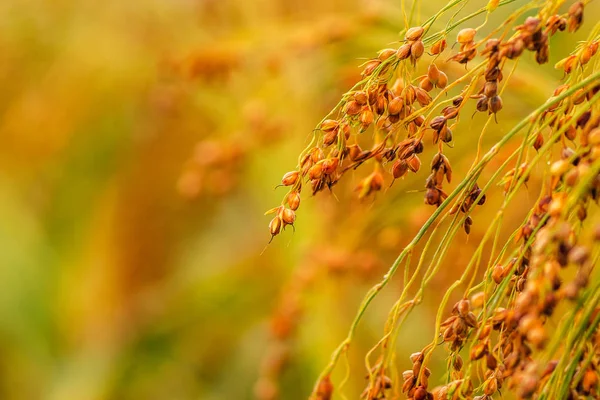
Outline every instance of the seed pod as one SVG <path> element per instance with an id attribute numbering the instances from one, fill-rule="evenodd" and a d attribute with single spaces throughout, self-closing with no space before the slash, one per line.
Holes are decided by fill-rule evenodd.
<path id="1" fill-rule="evenodd" d="M 504 269 L 501 265 L 497 265 L 493 268 L 492 273 L 492 278 L 496 284 L 500 284 L 502 281 L 504 277 Z"/>
<path id="2" fill-rule="evenodd" d="M 446 119 L 442 116 L 436 116 L 430 123 L 430 127 L 433 129 L 437 131 L 440 131 L 446 124 Z"/>
<path id="3" fill-rule="evenodd" d="M 320 400 L 331 400 L 334 388 L 329 375 L 326 375 L 318 384 L 316 394 L 316 398 Z"/>
<path id="4" fill-rule="evenodd" d="M 285 225 L 292 225 L 295 221 L 296 216 L 293 210 L 284 207 L 281 213 L 281 219 Z"/>
<path id="5" fill-rule="evenodd" d="M 551 165 L 550 170 L 551 175 L 557 177 L 561 177 L 570 167 L 570 163 L 566 160 L 563 159 L 556 161 Z"/>
<path id="6" fill-rule="evenodd" d="M 484 86 L 484 95 L 491 98 L 497 94 L 497 86 L 498 86 L 496 81 L 487 81 Z"/>
<path id="7" fill-rule="evenodd" d="M 456 371 L 460 371 L 461 370 L 463 365 L 463 361 L 461 357 L 457 354 L 454 358 L 452 365 L 453 367 Z"/>
<path id="8" fill-rule="evenodd" d="M 547 43 L 545 43 L 545 45 L 540 48 L 536 53 L 536 62 L 538 62 L 538 64 L 543 64 L 547 62 L 548 62 L 549 56 L 549 47 Z"/>
<path id="9" fill-rule="evenodd" d="M 568 126 L 564 133 L 565 137 L 570 140 L 573 141 L 575 140 L 577 135 L 577 131 L 575 127 L 573 125 L 569 125 L 571 126 Z"/>
<path id="10" fill-rule="evenodd" d="M 413 59 L 415 60 L 421 57 L 424 52 L 424 47 L 423 42 L 419 40 L 420 41 L 416 41 L 411 45 L 411 49 L 410 52 Z"/>
<path id="11" fill-rule="evenodd" d="M 280 233 L 282 225 L 282 222 L 279 216 L 277 216 L 270 221 L 269 226 L 270 233 L 273 237 L 274 236 Z"/>
<path id="12" fill-rule="evenodd" d="M 364 128 L 368 127 L 374 120 L 374 115 L 372 111 L 368 109 L 364 109 L 360 115 L 360 121 L 363 127 Z"/>
<path id="13" fill-rule="evenodd" d="M 452 105 L 455 107 L 459 107 L 462 103 L 464 99 L 462 96 L 457 96 L 453 99 L 452 100 Z"/>
<path id="14" fill-rule="evenodd" d="M 364 105 L 366 104 L 368 99 L 367 94 L 363 91 L 358 91 L 353 94 L 354 101 L 360 105 Z"/>
<path id="15" fill-rule="evenodd" d="M 388 113 L 392 115 L 394 115 L 399 114 L 403 107 L 404 103 L 401 97 L 397 96 L 395 97 L 389 101 L 388 106 Z"/>
<path id="16" fill-rule="evenodd" d="M 343 134 L 345 139 L 348 140 L 350 136 L 351 132 L 351 130 L 350 125 L 346 123 L 342 123 L 339 128 L 339 129 Z"/>
<path id="17" fill-rule="evenodd" d="M 410 41 L 414 41 L 419 40 L 422 36 L 424 32 L 424 28 L 419 26 L 415 27 L 412 27 L 408 29 L 405 35 L 405 39 Z"/>
<path id="18" fill-rule="evenodd" d="M 379 96 L 376 102 L 375 106 L 375 110 L 378 115 L 382 115 L 385 112 L 387 101 L 385 97 L 386 96 Z"/>
<path id="19" fill-rule="evenodd" d="M 419 87 L 424 90 L 428 92 L 432 90 L 434 86 L 433 84 L 427 76 L 425 76 L 420 80 Z"/>
<path id="20" fill-rule="evenodd" d="M 337 157 L 331 157 L 333 158 L 329 158 L 325 159 L 322 163 L 323 167 L 323 173 L 329 175 L 333 173 L 337 168 L 339 164 L 339 158 Z"/>
<path id="21" fill-rule="evenodd" d="M 345 106 L 345 113 L 350 116 L 357 115 L 361 112 L 362 108 L 362 106 L 356 101 L 349 101 Z"/>
<path id="22" fill-rule="evenodd" d="M 476 104 L 476 107 L 477 111 L 482 112 L 484 112 L 488 110 L 488 98 L 484 96 L 483 96 L 479 98 Z"/>
<path id="23" fill-rule="evenodd" d="M 478 360 L 482 358 L 486 354 L 487 350 L 487 346 L 483 343 L 477 343 L 471 350 L 470 355 L 470 359 L 473 360 Z"/>
<path id="24" fill-rule="evenodd" d="M 420 105 L 423 107 L 427 106 L 430 103 L 432 99 L 430 95 L 424 90 L 420 88 L 416 88 L 415 91 L 416 98 Z"/>
<path id="25" fill-rule="evenodd" d="M 408 166 L 408 167 L 411 171 L 416 173 L 420 169 L 421 163 L 421 162 L 418 156 L 414 155 L 413 155 L 407 159 L 406 162 Z"/>
<path id="26" fill-rule="evenodd" d="M 439 205 L 441 202 L 441 198 L 439 190 L 436 188 L 430 188 L 426 191 L 425 198 L 425 203 L 429 205 Z"/>
<path id="27" fill-rule="evenodd" d="M 428 396 L 427 390 L 421 386 L 420 386 L 418 387 L 417 387 L 412 397 L 413 399 L 414 400 L 427 400 Z"/>
<path id="28" fill-rule="evenodd" d="M 443 89 L 447 86 L 448 81 L 448 77 L 447 76 L 444 72 L 440 71 L 439 77 L 437 82 L 436 85 L 438 88 Z"/>
<path id="29" fill-rule="evenodd" d="M 318 180 L 322 177 L 323 173 L 323 165 L 319 163 L 312 166 L 308 171 L 308 175 L 309 179 L 314 180 Z"/>
<path id="30" fill-rule="evenodd" d="M 498 382 L 496 378 L 495 377 L 491 377 L 484 382 L 484 393 L 488 396 L 492 396 L 498 389 Z"/>
<path id="31" fill-rule="evenodd" d="M 392 174 L 395 180 L 405 176 L 407 174 L 408 170 L 408 164 L 403 160 L 400 159 L 396 160 L 392 167 Z"/>
<path id="32" fill-rule="evenodd" d="M 436 55 L 441 53 L 445 50 L 447 43 L 445 39 L 440 39 L 431 46 L 431 53 L 432 55 Z"/>
<path id="33" fill-rule="evenodd" d="M 486 71 L 485 77 L 486 81 L 498 81 L 501 73 L 501 70 L 497 67 L 492 68 L 487 70 Z"/>
<path id="34" fill-rule="evenodd" d="M 464 319 L 466 323 L 469 327 L 476 328 L 478 327 L 478 324 L 477 319 L 473 312 L 469 312 L 465 317 Z M 464 221 L 467 222 L 468 218 L 470 218 L 471 217 L 467 217 L 467 220 Z M 472 222 L 468 225 L 470 226 L 472 223 Z"/>
<path id="35" fill-rule="evenodd" d="M 432 83 L 436 84 L 438 79 L 440 75 L 440 71 L 435 64 L 436 63 L 431 63 L 428 68 L 428 71 L 427 76 Z"/>
<path id="36" fill-rule="evenodd" d="M 579 57 L 579 59 L 581 64 L 583 65 L 587 64 L 590 60 L 593 54 L 592 53 L 592 49 L 588 46 L 581 51 L 580 59 Z"/>
<path id="37" fill-rule="evenodd" d="M 441 142 L 447 143 L 451 142 L 453 138 L 453 136 L 451 130 L 446 126 L 445 125 L 439 133 L 439 139 L 443 141 Z"/>
<path id="38" fill-rule="evenodd" d="M 385 50 L 381 50 L 378 54 L 378 58 L 380 61 L 384 61 L 386 60 L 395 54 L 398 51 L 395 49 L 383 49 Z"/>
<path id="39" fill-rule="evenodd" d="M 295 184 L 297 182 L 299 174 L 298 171 L 290 171 L 285 174 L 282 179 L 282 185 L 286 186 L 290 186 Z"/>
<path id="40" fill-rule="evenodd" d="M 533 148 L 534 147 L 536 151 L 540 149 L 543 146 L 544 142 L 544 138 L 541 132 L 538 132 L 536 136 L 536 138 L 533 144 Z"/>
<path id="41" fill-rule="evenodd" d="M 330 131 L 332 132 L 327 132 L 323 137 L 323 143 L 325 146 L 329 146 L 337 141 L 337 132 L 335 131 Z"/>
<path id="42" fill-rule="evenodd" d="M 578 1 L 571 6 L 568 11 L 568 24 L 569 32 L 574 32 L 579 28 L 583 21 L 583 15 L 584 5 L 582 1 Z"/>
<path id="43" fill-rule="evenodd" d="M 324 132 L 330 132 L 338 128 L 339 124 L 339 121 L 330 119 L 326 119 L 321 125 L 321 130 Z"/>
<path id="44" fill-rule="evenodd" d="M 404 60 L 411 56 L 411 43 L 407 43 L 399 47 L 396 54 L 398 59 L 400 60 Z"/>
<path id="45" fill-rule="evenodd" d="M 412 85 L 408 85 L 410 86 L 405 87 L 402 93 L 405 104 L 409 106 L 413 104 L 416 97 L 415 89 Z"/>
<path id="46" fill-rule="evenodd" d="M 495 96 L 490 98 L 489 103 L 489 108 L 490 112 L 495 114 L 496 113 L 501 110 L 503 106 L 502 100 L 499 96 Z"/>
<path id="47" fill-rule="evenodd" d="M 457 36 L 457 42 L 460 44 L 464 44 L 471 43 L 473 40 L 475 36 L 477 31 L 475 29 L 471 28 L 467 28 L 460 30 Z"/>
<path id="48" fill-rule="evenodd" d="M 360 147 L 359 145 L 355 144 L 347 147 L 348 155 L 351 161 L 356 161 L 360 155 L 363 151 Z"/>
<path id="49" fill-rule="evenodd" d="M 467 299 L 463 299 L 458 302 L 456 306 L 458 314 L 463 317 L 466 317 L 470 310 L 470 303 Z"/>
<path id="50" fill-rule="evenodd" d="M 289 193 L 288 194 L 286 198 L 287 204 L 289 205 L 290 209 L 294 210 L 294 211 L 298 209 L 300 204 L 300 195 L 297 191 L 293 191 Z"/>
<path id="51" fill-rule="evenodd" d="M 453 119 L 457 117 L 458 115 L 458 110 L 456 107 L 452 106 L 447 106 L 449 107 L 445 107 L 442 111 L 443 116 L 448 120 L 449 119 Z"/>
<path id="52" fill-rule="evenodd" d="M 372 60 L 366 63 L 366 64 L 361 75 L 364 77 L 369 76 L 370 76 L 381 63 L 381 61 L 377 59 L 376 60 Z"/>

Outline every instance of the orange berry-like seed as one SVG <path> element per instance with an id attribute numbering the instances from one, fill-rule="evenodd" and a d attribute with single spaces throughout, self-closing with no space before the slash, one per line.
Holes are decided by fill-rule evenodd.
<path id="1" fill-rule="evenodd" d="M 290 225 L 294 223 L 295 221 L 296 216 L 294 211 L 290 209 L 286 208 L 284 208 L 281 213 L 281 219 L 286 225 Z"/>
<path id="2" fill-rule="evenodd" d="M 398 60 L 404 60 L 408 58 L 411 54 L 411 43 L 407 43 L 403 45 L 397 50 L 396 56 L 397 55 Z"/>
<path id="3" fill-rule="evenodd" d="M 445 39 L 441 39 L 432 45 L 431 50 L 432 55 L 436 55 L 439 54 L 445 50 L 447 43 Z"/>
<path id="4" fill-rule="evenodd" d="M 350 101 L 345 105 L 344 110 L 347 115 L 351 115 L 351 116 L 359 114 L 362 108 L 362 105 L 360 104 L 355 100 L 351 101 Z"/>
<path id="5" fill-rule="evenodd" d="M 475 36 L 477 31 L 475 29 L 471 28 L 466 28 L 459 31 L 459 32 L 457 36 L 457 42 L 461 44 L 464 44 L 472 42 Z"/>
<path id="6" fill-rule="evenodd" d="M 432 99 L 430 95 L 424 90 L 420 88 L 416 88 L 415 90 L 416 98 L 420 105 L 424 107 L 428 105 L 431 101 Z"/>
<path id="7" fill-rule="evenodd" d="M 434 86 L 434 85 L 431 81 L 427 76 L 425 76 L 420 80 L 419 87 L 422 89 L 428 92 L 432 90 Z"/>
<path id="8" fill-rule="evenodd" d="M 329 132 L 335 130 L 339 125 L 339 121 L 330 119 L 326 119 L 321 125 L 321 130 L 325 132 Z"/>
<path id="9" fill-rule="evenodd" d="M 398 51 L 395 49 L 383 49 L 385 50 L 381 50 L 378 54 L 378 58 L 380 61 L 384 61 L 386 60 L 395 54 Z"/>
<path id="10" fill-rule="evenodd" d="M 410 41 L 415 41 L 421 38 L 424 32 L 424 28 L 419 26 L 417 27 L 412 27 L 408 29 L 405 35 L 405 38 Z"/>
<path id="11" fill-rule="evenodd" d="M 421 162 L 418 156 L 414 155 L 410 156 L 406 161 L 409 168 L 412 172 L 418 172 L 420 168 L 421 164 Z"/>
<path id="12" fill-rule="evenodd" d="M 308 170 L 308 175 L 311 180 L 315 179 L 317 180 L 321 178 L 323 174 L 323 164 L 319 163 L 314 165 Z"/>
<path id="13" fill-rule="evenodd" d="M 374 120 L 374 115 L 372 111 L 368 109 L 364 109 L 360 116 L 360 121 L 363 126 L 364 127 L 368 127 Z"/>
<path id="14" fill-rule="evenodd" d="M 429 65 L 428 70 L 427 76 L 432 83 L 436 84 L 438 80 L 440 75 L 440 71 L 434 63 L 433 63 Z"/>
<path id="15" fill-rule="evenodd" d="M 494 96 L 489 99 L 489 109 L 492 113 L 496 113 L 502 109 L 503 105 L 503 103 L 500 97 L 501 96 Z"/>
<path id="16" fill-rule="evenodd" d="M 362 77 L 369 76 L 370 76 L 381 63 L 379 59 L 368 61 L 362 73 Z"/>
<path id="17" fill-rule="evenodd" d="M 388 112 L 390 115 L 394 115 L 399 114 L 403 107 L 404 103 L 401 97 L 397 96 L 395 97 L 389 101 L 388 106 Z"/>
<path id="18" fill-rule="evenodd" d="M 327 132 L 323 137 L 323 143 L 325 146 L 329 146 L 336 142 L 337 138 L 337 131 L 330 131 L 332 132 Z"/>
<path id="19" fill-rule="evenodd" d="M 282 225 L 282 222 L 279 216 L 277 216 L 270 221 L 269 226 L 270 233 L 273 237 L 274 236 L 280 233 Z"/>
<path id="20" fill-rule="evenodd" d="M 355 102 L 356 102 L 360 105 L 364 105 L 366 104 L 368 99 L 367 94 L 363 91 L 358 91 L 354 93 L 353 97 Z"/>
<path id="21" fill-rule="evenodd" d="M 419 40 L 419 41 L 414 42 L 411 46 L 411 50 L 410 51 L 411 55 L 415 60 L 421 57 L 424 52 L 424 47 L 423 42 Z"/>
<path id="22" fill-rule="evenodd" d="M 294 211 L 298 209 L 300 204 L 300 195 L 298 192 L 292 191 L 287 196 L 287 204 L 289 205 L 290 209 L 294 210 Z"/>
<path id="23" fill-rule="evenodd" d="M 334 158 L 329 158 L 324 160 L 323 163 L 323 173 L 328 175 L 334 173 L 337 168 L 339 164 L 339 158 L 337 157 L 332 157 Z"/>
<path id="24" fill-rule="evenodd" d="M 440 71 L 439 77 L 436 85 L 438 88 L 443 89 L 447 86 L 448 81 L 448 77 L 447 76 L 444 72 Z"/>
<path id="25" fill-rule="evenodd" d="M 394 178 L 394 179 L 398 179 L 406 175 L 408 171 L 408 166 L 406 162 L 403 160 L 399 159 L 394 162 L 394 163 L 392 167 L 392 174 Z"/>
<path id="26" fill-rule="evenodd" d="M 290 171 L 285 174 L 282 179 L 282 185 L 286 186 L 290 186 L 295 184 L 297 182 L 299 174 L 298 171 Z"/>

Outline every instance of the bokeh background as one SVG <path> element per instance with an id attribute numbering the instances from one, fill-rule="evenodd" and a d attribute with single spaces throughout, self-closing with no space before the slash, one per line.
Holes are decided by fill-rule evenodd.
<path id="1" fill-rule="evenodd" d="M 0 1 L 0 399 L 243 399 L 305 399 L 334 347 L 343 339 L 365 291 L 380 280 L 394 258 L 433 210 L 422 203 L 425 170 L 366 200 L 358 201 L 352 189 L 366 170 L 348 176 L 331 193 L 303 197 L 294 233 L 289 229 L 270 244 L 265 211 L 279 204 L 286 189 L 273 189 L 285 172 L 293 168 L 315 125 L 360 76 L 359 65 L 383 47 L 397 47 L 403 25 L 400 1 L 284 0 L 147 0 L 143 1 L 6 0 Z M 552 68 L 580 35 L 553 37 L 550 65 L 539 69 L 529 55 L 522 60 L 504 99 L 505 108 L 483 141 L 487 146 L 554 91 L 563 76 Z M 476 212 L 472 236 L 459 235 L 457 247 L 399 336 L 399 363 L 408 365 L 408 355 L 431 341 L 439 291 L 460 272 L 500 197 L 489 196 L 489 205 Z M 364 386 L 364 354 L 382 334 L 384 320 L 402 284 L 399 278 L 371 306 L 348 356 L 349 378 L 345 391 L 354 399 Z M 457 178 L 468 169 L 485 116 L 468 114 L 455 133 L 455 148 L 448 150 Z M 417 15 L 430 16 L 444 3 L 439 0 L 420 3 Z M 440 64 L 452 80 L 461 75 L 462 67 Z M 509 12 L 499 9 L 489 21 L 495 27 Z M 506 218 L 518 221 L 524 210 L 513 209 Z M 336 383 L 347 373 L 343 363 L 334 375 Z M 484 6 L 485 2 L 471 2 L 465 12 Z M 443 366 L 443 353 L 435 362 Z"/>

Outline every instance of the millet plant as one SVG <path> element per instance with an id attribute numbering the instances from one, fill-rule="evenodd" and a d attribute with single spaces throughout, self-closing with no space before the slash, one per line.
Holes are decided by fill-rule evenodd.
<path id="1" fill-rule="evenodd" d="M 344 340 L 338 345 L 316 382 L 310 399 L 331 400 L 343 384 L 332 381 L 331 374 L 352 344 L 357 327 L 372 301 L 404 265 L 404 281 L 400 295 L 390 311 L 379 342 L 365 355 L 366 382 L 364 392 L 351 394 L 351 398 L 376 399 L 493 399 L 508 393 L 517 398 L 556 399 L 600 398 L 600 279 L 594 268 L 600 254 L 600 226 L 589 222 L 600 193 L 600 64 L 596 55 L 600 42 L 600 25 L 592 17 L 586 41 L 576 43 L 570 55 L 554 66 L 565 74 L 551 97 L 514 126 L 508 126 L 497 142 L 486 150 L 482 139 L 491 124 L 503 124 L 502 111 L 508 82 L 518 71 L 519 58 L 531 53 L 538 65 L 548 64 L 551 36 L 572 34 L 583 26 L 587 1 L 534 0 L 518 7 L 517 0 L 493 0 L 480 9 L 459 19 L 458 13 L 467 1 L 453 0 L 421 24 L 412 23 L 414 12 L 405 12 L 405 29 L 398 47 L 384 49 L 363 65 L 362 79 L 341 97 L 341 101 L 318 124 L 307 147 L 299 155 L 297 167 L 284 175 L 281 184 L 289 189 L 280 205 L 266 212 L 273 215 L 268 228 L 272 239 L 295 222 L 302 195 L 332 189 L 348 171 L 369 168 L 370 173 L 355 188 L 360 199 L 374 195 L 411 173 L 424 175 L 424 202 L 434 209 L 413 239 L 404 247 L 381 281 L 367 292 Z M 505 195 L 459 278 L 449 284 L 440 302 L 431 343 L 410 355 L 411 369 L 398 372 L 395 342 L 408 314 L 422 302 L 425 289 L 448 260 L 446 256 L 459 230 L 471 233 L 473 209 L 486 206 L 486 195 L 499 184 Z M 488 119 L 478 136 L 477 152 L 466 175 L 453 174 L 451 149 L 456 141 L 466 140 L 460 125 L 468 103 Z M 535 171 L 542 179 L 523 221 L 512 227 L 509 240 L 500 240 L 506 210 L 525 206 L 515 200 Z M 498 26 L 489 28 L 487 16 L 502 6 L 511 8 L 511 14 Z M 447 371 L 430 371 L 430 361 L 434 351 L 447 352 Z M 463 64 L 465 72 L 452 82 L 445 71 L 450 64 Z M 483 14 L 485 21 L 478 27 L 468 27 L 470 20 Z M 464 292 L 448 313 L 453 292 Z M 492 165 L 491 178 L 484 180 L 482 172 Z M 424 150 L 432 150 L 432 158 L 422 161 Z M 448 15 L 444 29 L 432 30 Z M 299 290 L 300 282 L 290 292 Z"/>

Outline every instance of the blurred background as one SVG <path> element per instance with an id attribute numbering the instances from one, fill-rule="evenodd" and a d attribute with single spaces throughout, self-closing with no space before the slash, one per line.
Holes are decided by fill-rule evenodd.
<path id="1" fill-rule="evenodd" d="M 306 0 L 300 3 L 283 0 L 157 0 L 135 1 L 3 0 L 0 9 L 0 399 L 246 399 L 305 399 L 333 350 L 344 337 L 365 291 L 376 283 L 433 209 L 422 204 L 425 171 L 398 182 L 384 193 L 359 201 L 352 189 L 369 168 L 346 176 L 332 194 L 304 195 L 294 233 L 290 228 L 267 246 L 270 238 L 264 211 L 279 204 L 286 189 L 273 189 L 285 172 L 293 169 L 316 124 L 360 77 L 359 65 L 381 48 L 397 47 L 403 20 L 399 0 Z M 505 108 L 483 142 L 490 145 L 553 91 L 563 76 L 551 66 L 569 52 L 574 36 L 556 35 L 549 65 L 540 70 L 529 53 L 522 61 L 504 100 Z M 475 212 L 472 236 L 458 235 L 461 245 L 427 291 L 423 305 L 411 315 L 398 341 L 399 364 L 409 366 L 408 355 L 431 341 L 439 291 L 457 276 L 501 197 L 488 196 L 490 205 Z M 350 379 L 345 390 L 352 399 L 364 388 L 364 354 L 382 335 L 384 320 L 402 285 L 400 277 L 371 305 L 348 357 Z M 458 178 L 469 168 L 485 116 L 470 117 L 472 106 L 455 133 L 455 148 L 447 150 Z M 444 2 L 423 1 L 417 15 L 431 16 Z M 452 80 L 464 73 L 462 67 L 439 64 Z M 489 26 L 497 26 L 510 11 L 500 9 L 491 17 Z M 337 382 L 347 373 L 343 363 L 333 376 Z M 506 220 L 523 218 L 522 210 L 513 210 Z M 485 6 L 485 2 L 466 6 L 465 13 Z M 536 181 L 529 185 L 535 198 Z M 443 366 L 443 353 L 436 362 Z"/>

